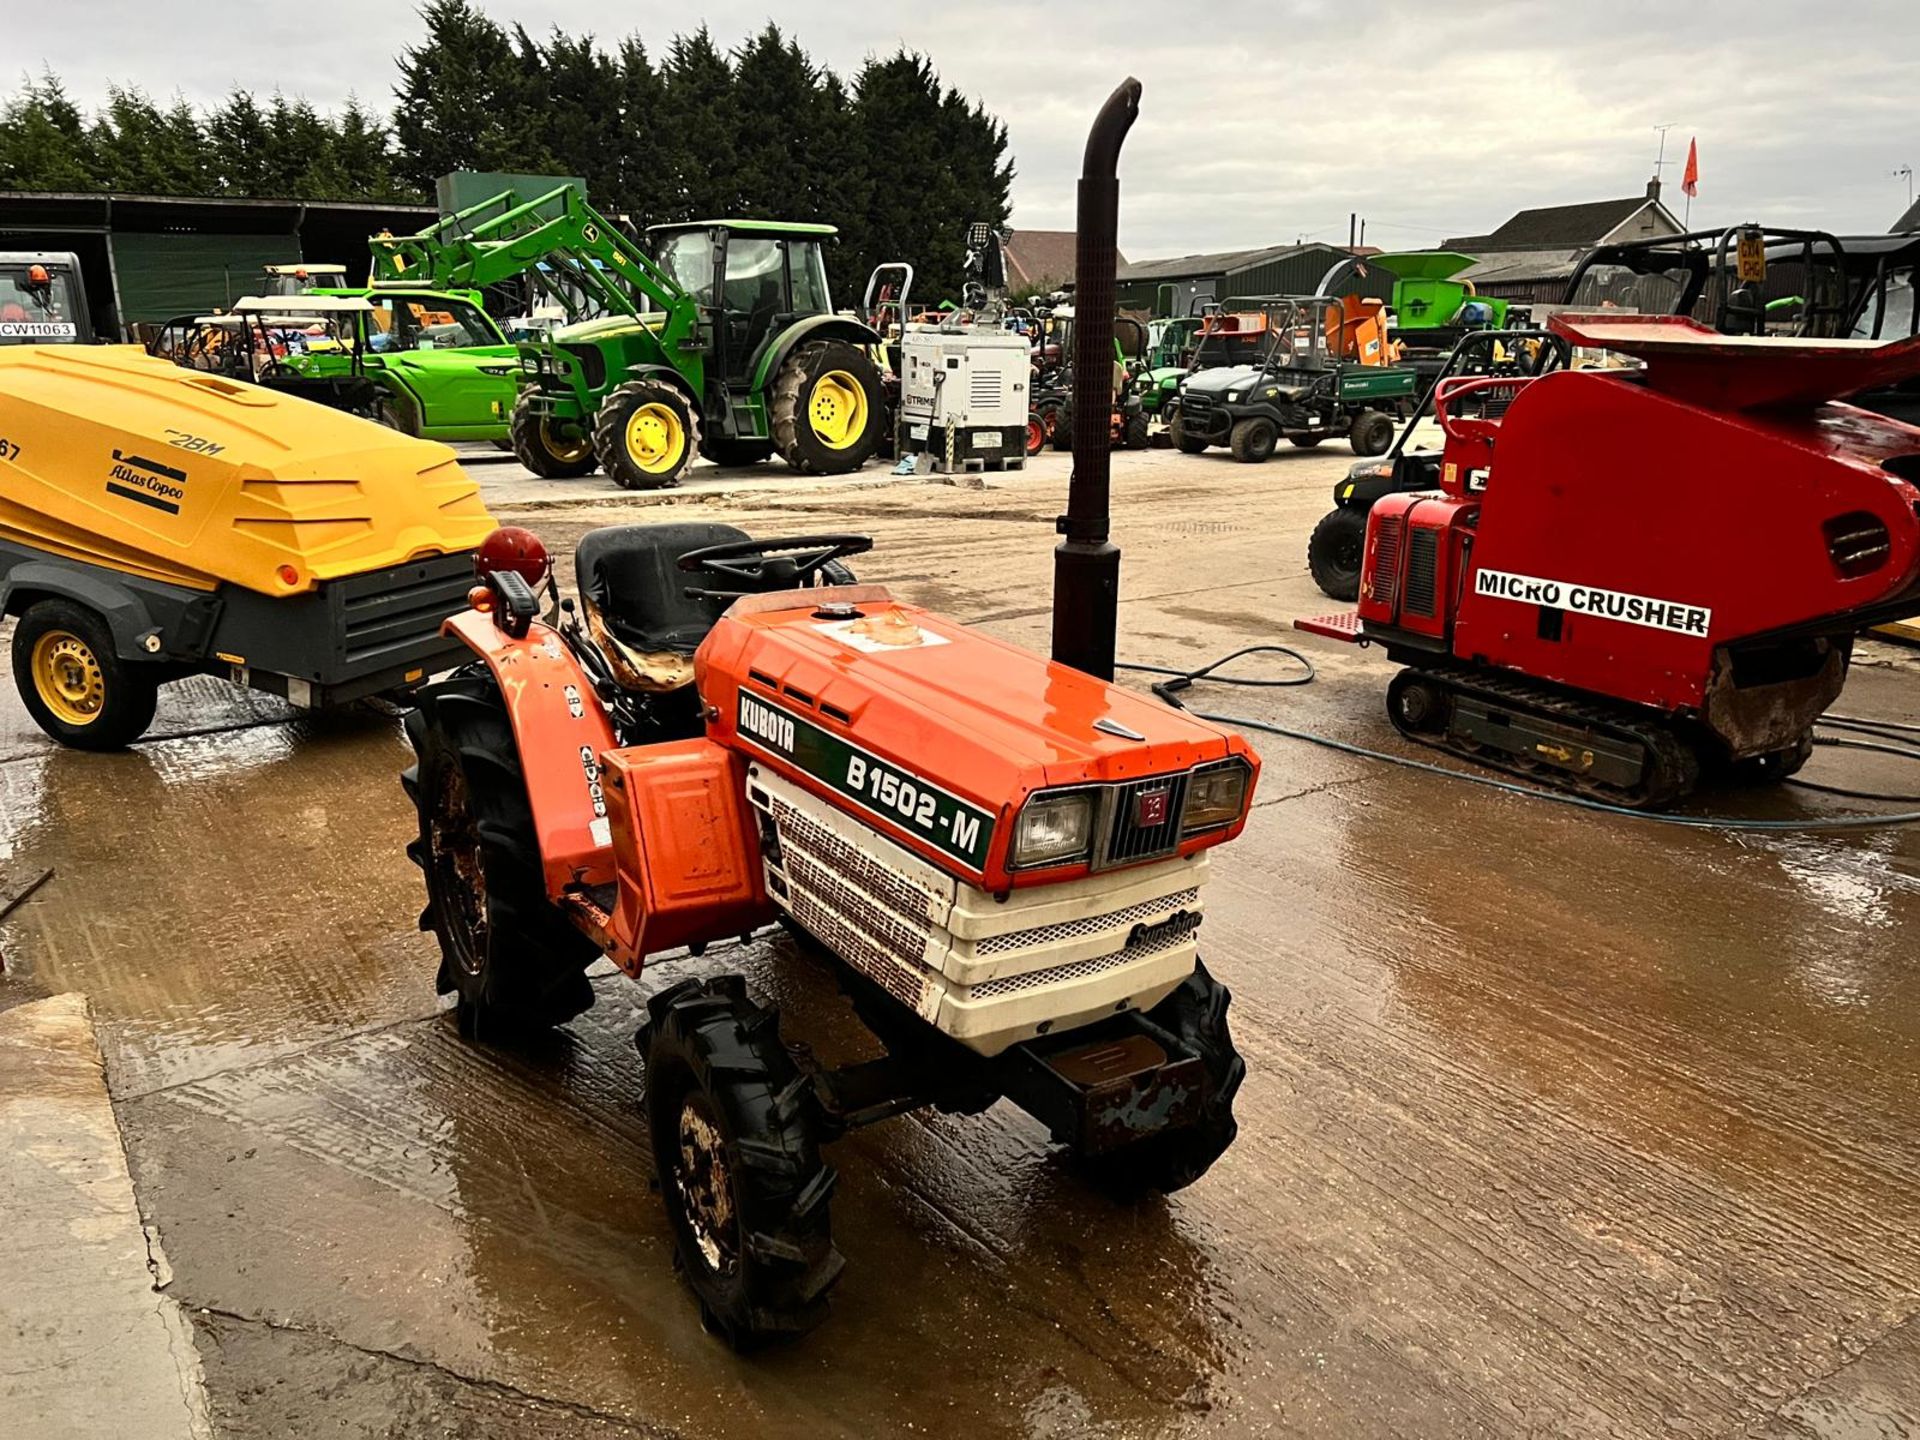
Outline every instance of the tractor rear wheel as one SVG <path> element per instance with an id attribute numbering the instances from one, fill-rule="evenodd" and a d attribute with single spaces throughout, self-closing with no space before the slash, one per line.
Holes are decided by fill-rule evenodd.
<path id="1" fill-rule="evenodd" d="M 1204 964 L 1198 961 L 1193 975 L 1149 1012 L 1147 1018 L 1172 1033 L 1202 1060 L 1207 1085 L 1198 1120 L 1192 1125 L 1153 1136 L 1090 1159 L 1083 1166 L 1090 1180 L 1117 1199 L 1134 1199 L 1150 1193 L 1171 1193 L 1196 1181 L 1230 1147 L 1238 1132 L 1232 1104 L 1245 1076 L 1245 1064 L 1233 1044 L 1227 1018 L 1231 992 L 1212 978 Z"/>
<path id="2" fill-rule="evenodd" d="M 509 442 L 515 457 L 533 474 L 545 479 L 571 479 L 591 474 L 597 464 L 590 434 L 569 438 L 560 433 L 557 422 L 547 413 L 533 409 L 524 395 L 513 409 L 509 424 Z"/>
<path id="3" fill-rule="evenodd" d="M 802 345 L 781 365 L 771 391 L 770 410 L 775 446 L 791 468 L 802 473 L 839 474 L 857 470 L 877 451 L 887 423 L 883 380 L 873 360 L 860 348 L 846 341 L 824 340 Z"/>
<path id="4" fill-rule="evenodd" d="M 1330 598 L 1346 602 L 1357 600 L 1367 528 L 1367 511 L 1336 507 L 1319 521 L 1309 538 L 1307 556 L 1310 573 L 1316 584 Z"/>
<path id="5" fill-rule="evenodd" d="M 613 389 L 602 402 L 593 426 L 594 451 L 602 468 L 622 489 L 649 490 L 676 486 L 692 465 L 702 443 L 702 422 L 693 400 L 685 391 L 668 381 L 631 380 Z"/>
<path id="6" fill-rule="evenodd" d="M 1279 432 L 1272 421 L 1260 416 L 1254 416 L 1235 421 L 1230 434 L 1230 448 L 1234 459 L 1243 463 L 1262 463 L 1271 457 L 1276 446 Z"/>
<path id="7" fill-rule="evenodd" d="M 1355 416 L 1350 427 L 1349 436 L 1351 447 L 1356 455 L 1367 457 L 1383 454 L 1391 447 L 1395 429 L 1392 417 L 1380 411 L 1367 409 Z"/>
<path id="8" fill-rule="evenodd" d="M 12 640 L 11 663 L 17 689 L 35 724 L 62 745 L 90 752 L 121 749 L 143 734 L 153 720 L 157 704 L 156 667 L 118 657 L 110 629 L 100 615 L 68 600 L 48 599 L 32 605 L 18 621 Z"/>
<path id="9" fill-rule="evenodd" d="M 809 1085 L 780 1040 L 777 1013 L 749 1000 L 742 977 L 730 974 L 703 981 L 686 980 L 649 998 L 647 1021 L 635 1040 L 645 1059 L 645 1105 L 658 1186 L 673 1230 L 677 1261 L 699 1301 L 706 1325 L 737 1348 L 810 1330 L 826 1316 L 827 1293 L 845 1265 L 831 1238 L 829 1204 L 837 1173 L 820 1159 L 816 1113 Z"/>
<path id="10" fill-rule="evenodd" d="M 1168 422 L 1169 435 L 1176 449 L 1183 454 L 1200 454 L 1209 448 L 1209 443 L 1206 439 L 1189 435 L 1186 431 L 1179 411 L 1177 407 Z"/>
<path id="11" fill-rule="evenodd" d="M 547 897 L 534 823 L 512 726 L 492 676 L 467 672 L 423 690 L 404 725 L 418 757 L 401 780 L 418 813 L 418 835 L 407 854 L 424 872 L 428 901 L 419 926 L 434 933 L 442 950 L 436 988 L 457 995 L 456 1011 L 461 1035 L 477 1041 L 496 1041 L 562 1024 L 590 1007 L 595 996 L 584 972 L 600 952 Z"/>

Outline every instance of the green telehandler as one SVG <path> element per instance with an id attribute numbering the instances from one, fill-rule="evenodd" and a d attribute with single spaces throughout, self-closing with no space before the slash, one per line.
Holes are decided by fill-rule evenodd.
<path id="1" fill-rule="evenodd" d="M 576 318 L 518 346 L 518 389 L 510 428 L 515 454 L 534 473 L 551 479 L 585 475 L 598 465 L 623 488 L 649 489 L 675 485 L 700 453 L 721 464 L 757 463 L 777 452 L 796 471 L 833 474 L 857 470 L 879 446 L 887 425 L 876 330 L 831 308 L 822 249 L 837 231 L 828 225 L 748 220 L 698 221 L 650 228 L 651 254 L 590 207 L 576 186 L 564 186 L 522 205 L 503 195 L 449 217 L 415 237 L 374 239 L 374 287 L 429 284 L 436 289 L 477 289 L 522 276 Z"/>

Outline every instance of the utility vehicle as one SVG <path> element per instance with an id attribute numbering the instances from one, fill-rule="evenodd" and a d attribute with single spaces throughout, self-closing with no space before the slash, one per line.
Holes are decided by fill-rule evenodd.
<path id="1" fill-rule="evenodd" d="M 591 208 L 574 185 L 521 204 L 506 194 L 443 220 L 416 237 L 375 239 L 375 287 L 427 278 L 438 288 L 481 287 L 511 276 L 546 276 L 545 289 L 561 304 L 589 303 L 601 316 L 561 326 L 519 344 L 520 388 L 511 423 L 515 453 L 534 473 L 553 478 L 583 475 L 598 465 L 625 489 L 675 485 L 700 453 L 721 463 L 752 463 L 778 453 L 795 469 L 836 474 L 858 469 L 880 445 L 886 422 L 882 376 L 873 354 L 882 339 L 868 324 L 833 312 L 823 251 L 836 233 L 833 226 L 756 220 L 717 220 L 653 227 L 649 252 Z"/>
<path id="2" fill-rule="evenodd" d="M 1689 316 L 1724 333 L 1815 338 L 1897 339 L 1917 332 L 1913 277 L 1920 264 L 1920 231 L 1840 237 L 1827 232 L 1748 224 L 1600 248 L 1585 256 L 1569 282 L 1564 296 L 1565 306 L 1584 311 L 1603 308 Z M 1920 382 L 1909 377 L 1853 397 L 1854 403 L 1908 421 L 1920 420 Z"/>
<path id="3" fill-rule="evenodd" d="M 1384 321 L 1379 302 L 1321 295 L 1312 297 L 1280 297 L 1259 302 L 1268 322 L 1260 354 L 1253 363 L 1202 371 L 1183 381 L 1168 424 L 1177 449 L 1197 454 L 1214 445 L 1229 446 L 1235 459 L 1254 464 L 1269 459 L 1282 436 L 1296 446 L 1311 447 L 1330 437 L 1347 437 L 1358 455 L 1379 455 L 1392 443 L 1394 417 L 1411 409 L 1416 396 L 1413 372 L 1387 363 Z"/>
<path id="4" fill-rule="evenodd" d="M 248 383 L 372 420 L 378 417 L 385 391 L 364 369 L 369 306 L 365 299 L 302 294 L 242 297 L 225 313 L 179 317 L 165 322 L 147 343 L 147 353 L 200 373 Z"/>

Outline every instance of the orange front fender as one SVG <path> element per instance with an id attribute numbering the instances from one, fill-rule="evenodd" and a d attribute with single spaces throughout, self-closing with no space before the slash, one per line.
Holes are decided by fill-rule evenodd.
<path id="1" fill-rule="evenodd" d="M 615 874 L 611 829 L 602 783 L 600 757 L 616 744 L 611 724 L 586 673 L 555 630 L 535 620 L 523 638 L 513 638 L 495 624 L 491 616 L 469 608 L 447 619 L 441 631 L 462 641 L 488 666 L 500 688 L 512 724 L 536 829 L 547 893 L 557 903 L 570 888 L 610 883 Z"/>

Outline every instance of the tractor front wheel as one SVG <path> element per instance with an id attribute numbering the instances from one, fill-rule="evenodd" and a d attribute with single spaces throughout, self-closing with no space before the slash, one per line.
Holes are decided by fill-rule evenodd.
<path id="1" fill-rule="evenodd" d="M 571 438 L 563 434 L 559 422 L 546 412 L 534 409 L 524 396 L 515 406 L 509 421 L 509 445 L 516 458 L 529 471 L 543 479 L 572 479 L 590 474 L 597 464 L 591 437 L 584 432 Z"/>
<path id="2" fill-rule="evenodd" d="M 96 613 L 70 601 L 49 599 L 32 605 L 18 621 L 12 640 L 11 663 L 18 691 L 35 724 L 62 745 L 88 751 L 117 750 L 137 739 L 151 724 L 157 705 L 156 667 L 118 657 L 108 625 Z"/>
<path id="3" fill-rule="evenodd" d="M 1270 458 L 1274 451 L 1279 433 L 1273 422 L 1263 417 L 1253 416 L 1235 422 L 1230 433 L 1230 449 L 1234 459 L 1243 463 L 1261 463 Z"/>
<path id="4" fill-rule="evenodd" d="M 469 672 L 421 691 L 418 708 L 407 714 L 404 726 L 418 758 L 401 779 L 417 810 L 418 834 L 406 853 L 424 872 L 428 901 L 419 924 L 436 935 L 441 952 L 437 989 L 456 994 L 461 1035 L 480 1042 L 506 1039 L 564 1023 L 588 1008 L 595 997 L 584 972 L 600 952 L 547 897 L 533 818 L 511 722 L 494 680 Z"/>
<path id="5" fill-rule="evenodd" d="M 645 1059 L 645 1106 L 657 1181 L 675 1240 L 677 1260 L 700 1304 L 705 1325 L 738 1349 L 812 1329 L 826 1316 L 827 1294 L 845 1265 L 831 1238 L 829 1206 L 836 1175 L 820 1158 L 812 1092 L 779 1037 L 778 1015 L 750 1001 L 740 975 L 682 982 L 649 998 L 647 1022 L 635 1040 Z"/>
<path id="6" fill-rule="evenodd" d="M 804 473 L 837 474 L 858 470 L 877 451 L 887 423 L 883 380 L 873 360 L 860 348 L 844 341 L 824 340 L 803 345 L 781 365 L 772 388 L 770 410 L 775 446 L 792 469 Z"/>
<path id="7" fill-rule="evenodd" d="M 1192 1125 L 1161 1133 L 1085 1161 L 1088 1179 L 1118 1199 L 1135 1199 L 1150 1193 L 1170 1193 L 1195 1182 L 1230 1147 L 1238 1132 L 1232 1104 L 1245 1076 L 1245 1064 L 1233 1043 L 1227 1019 L 1230 991 L 1213 979 L 1203 963 L 1197 962 L 1193 975 L 1149 1012 L 1147 1018 L 1173 1034 L 1202 1061 L 1206 1085 L 1199 1116 Z"/>
<path id="8" fill-rule="evenodd" d="M 1150 437 L 1150 418 L 1143 410 L 1135 410 L 1127 414 L 1123 431 L 1122 448 L 1130 450 L 1139 450 L 1148 448 Z"/>
<path id="9" fill-rule="evenodd" d="M 686 474 L 700 450 L 702 423 L 692 398 L 676 385 L 666 381 L 633 380 L 616 387 L 602 402 L 593 427 L 594 450 L 605 473 L 618 485 L 631 491 L 673 487 Z"/>
<path id="10" fill-rule="evenodd" d="M 1310 536 L 1307 549 L 1309 570 L 1317 586 L 1329 597 L 1345 602 L 1355 601 L 1358 597 L 1367 527 L 1367 511 L 1337 507 L 1321 519 Z"/>
<path id="11" fill-rule="evenodd" d="M 1356 455 L 1368 457 L 1384 454 L 1393 442 L 1395 426 L 1392 417 L 1380 411 L 1367 409 L 1355 416 L 1350 427 L 1349 437 L 1351 446 Z"/>

